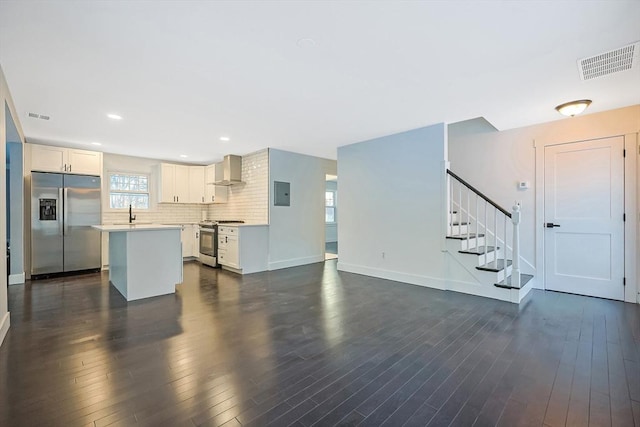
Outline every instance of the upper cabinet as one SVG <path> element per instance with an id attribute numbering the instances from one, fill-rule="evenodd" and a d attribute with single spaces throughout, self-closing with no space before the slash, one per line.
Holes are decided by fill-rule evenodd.
<path id="1" fill-rule="evenodd" d="M 162 203 L 189 203 L 189 166 L 161 163 L 160 166 L 160 176 L 158 180 L 159 184 L 159 195 L 158 200 Z"/>
<path id="2" fill-rule="evenodd" d="M 205 203 L 205 166 L 190 166 L 188 174 L 189 176 L 189 203 Z"/>
<path id="3" fill-rule="evenodd" d="M 227 203 L 228 199 L 228 187 L 226 186 L 215 185 L 213 184 L 216 180 L 216 165 L 205 166 L 205 203 L 212 204 Z"/>
<path id="4" fill-rule="evenodd" d="M 31 171 L 64 173 L 101 176 L 102 174 L 102 153 L 98 152 L 68 148 L 30 144 L 31 148 Z"/>
<path id="5" fill-rule="evenodd" d="M 158 199 L 160 203 L 183 203 L 198 204 L 227 203 L 228 199 L 228 187 L 211 184 L 215 178 L 215 165 L 206 166 L 188 166 L 165 163 L 161 163 L 159 169 L 159 195 Z"/>

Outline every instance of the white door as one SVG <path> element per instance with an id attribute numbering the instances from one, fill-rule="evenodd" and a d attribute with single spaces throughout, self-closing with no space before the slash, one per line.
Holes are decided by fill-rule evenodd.
<path id="1" fill-rule="evenodd" d="M 624 163 L 623 154 L 624 140 L 622 136 L 545 147 L 544 199 L 545 203 L 544 228 L 545 254 L 545 289 L 619 300 L 624 300 L 623 278 L 624 274 Z"/>

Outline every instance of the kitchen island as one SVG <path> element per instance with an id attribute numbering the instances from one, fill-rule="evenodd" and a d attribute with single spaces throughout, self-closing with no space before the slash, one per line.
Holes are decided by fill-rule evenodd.
<path id="1" fill-rule="evenodd" d="M 141 224 L 126 224 L 124 225 L 94 225 L 95 229 L 109 233 L 109 280 L 118 291 L 129 301 L 167 294 L 175 293 L 175 285 L 182 282 L 183 272 L 181 238 L 181 225 Z"/>

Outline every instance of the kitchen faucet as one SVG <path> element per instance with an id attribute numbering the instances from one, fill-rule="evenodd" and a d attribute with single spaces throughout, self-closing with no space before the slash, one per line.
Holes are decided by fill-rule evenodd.
<path id="1" fill-rule="evenodd" d="M 129 223 L 131 224 L 136 218 L 136 216 L 134 215 L 132 215 L 132 206 L 130 203 L 129 208 Z"/>

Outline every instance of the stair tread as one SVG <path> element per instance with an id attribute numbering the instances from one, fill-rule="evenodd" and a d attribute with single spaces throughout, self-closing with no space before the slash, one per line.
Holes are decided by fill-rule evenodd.
<path id="1" fill-rule="evenodd" d="M 505 280 L 495 284 L 496 287 L 499 287 L 509 289 L 521 289 L 534 277 L 533 275 L 525 274 L 521 274 L 521 283 L 519 288 L 517 287 L 511 286 L 511 275 L 507 277 L 506 282 L 505 284 Z"/>
<path id="2" fill-rule="evenodd" d="M 494 261 L 493 261 L 484 265 L 476 267 L 476 269 L 484 271 L 499 272 L 505 269 L 505 260 L 503 259 L 498 259 L 494 264 Z M 506 266 L 510 266 L 512 264 L 512 260 L 507 260 L 506 265 Z"/>
<path id="3" fill-rule="evenodd" d="M 486 248 L 486 253 L 489 253 L 495 251 L 495 249 L 493 246 L 489 246 L 483 247 L 484 246 L 481 246 L 473 248 L 466 250 L 461 250 L 457 252 L 464 254 L 480 255 L 484 255 L 485 254 L 485 250 Z M 497 249 L 500 250 L 499 246 Z"/>
<path id="4" fill-rule="evenodd" d="M 467 234 L 463 234 L 461 235 L 448 235 L 447 237 L 448 239 L 463 240 L 467 240 Z M 476 238 L 476 234 L 474 233 L 469 233 L 469 238 Z M 484 234 L 478 234 L 477 237 L 484 237 Z"/>

